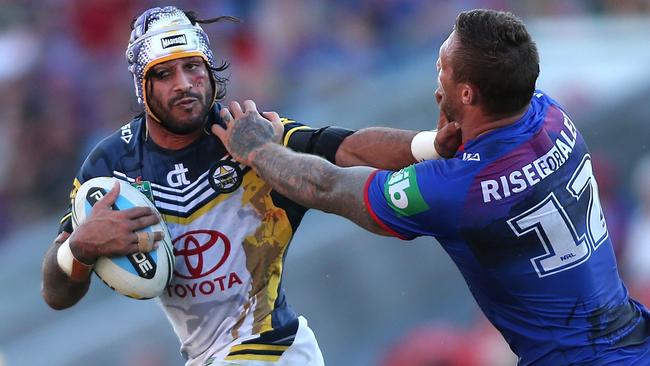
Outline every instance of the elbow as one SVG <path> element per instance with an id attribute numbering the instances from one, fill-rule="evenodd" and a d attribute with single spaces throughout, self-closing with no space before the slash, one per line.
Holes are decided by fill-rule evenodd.
<path id="1" fill-rule="evenodd" d="M 69 302 L 63 301 L 55 296 L 53 296 L 47 292 L 45 288 L 41 288 L 41 295 L 45 302 L 51 309 L 56 310 L 63 310 L 68 308 L 72 306 Z"/>

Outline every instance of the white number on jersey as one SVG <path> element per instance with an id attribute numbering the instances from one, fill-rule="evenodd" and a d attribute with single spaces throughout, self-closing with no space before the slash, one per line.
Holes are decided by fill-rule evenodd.
<path id="1" fill-rule="evenodd" d="M 588 259 L 592 251 L 597 249 L 600 244 L 607 238 L 608 234 L 598 195 L 597 185 L 593 175 L 591 159 L 587 153 L 583 158 L 566 187 L 566 188 L 577 201 L 587 191 L 589 195 L 589 201 L 586 218 L 586 233 L 579 235 L 570 219 L 554 193 L 550 193 L 547 197 L 533 207 L 519 215 L 508 220 L 508 224 L 518 237 L 534 230 L 545 250 L 545 254 L 529 259 L 540 277 L 551 275 L 575 267 Z"/>

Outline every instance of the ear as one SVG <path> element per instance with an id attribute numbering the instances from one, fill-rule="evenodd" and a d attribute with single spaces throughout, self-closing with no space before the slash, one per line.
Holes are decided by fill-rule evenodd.
<path id="1" fill-rule="evenodd" d="M 464 105 L 470 105 L 475 104 L 478 100 L 478 92 L 476 88 L 472 85 L 468 83 L 460 83 L 461 99 L 461 103 Z"/>

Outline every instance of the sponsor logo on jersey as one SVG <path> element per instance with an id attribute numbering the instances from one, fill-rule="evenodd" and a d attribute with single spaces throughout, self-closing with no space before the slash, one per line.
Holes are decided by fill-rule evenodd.
<path id="1" fill-rule="evenodd" d="M 509 197 L 514 194 L 518 194 L 542 181 L 557 171 L 570 159 L 577 141 L 578 134 L 576 126 L 563 111 L 563 125 L 564 127 L 556 138 L 553 145 L 544 153 L 544 152 L 533 160 L 519 166 L 494 179 L 487 179 L 480 182 L 482 193 L 484 203 L 501 200 Z"/>
<path id="2" fill-rule="evenodd" d="M 215 271 L 224 264 L 230 253 L 231 247 L 229 239 L 222 233 L 214 230 L 195 230 L 187 232 L 173 240 L 174 252 L 175 257 L 181 257 L 185 266 L 176 266 L 175 273 L 177 277 L 188 279 L 196 279 L 207 276 Z"/>
<path id="3" fill-rule="evenodd" d="M 183 185 L 187 185 L 190 183 L 185 174 L 190 170 L 184 167 L 183 163 L 175 164 L 174 169 L 168 172 L 167 177 L 167 181 L 170 187 L 178 187 Z"/>
<path id="4" fill-rule="evenodd" d="M 211 186 L 218 193 L 230 193 L 236 190 L 242 184 L 242 171 L 238 164 L 232 161 L 226 160 L 220 160 L 213 164 L 210 169 L 208 179 Z"/>
<path id="5" fill-rule="evenodd" d="M 480 157 L 479 153 L 472 153 L 464 152 L 463 155 L 462 160 L 465 161 L 480 161 Z"/>
<path id="6" fill-rule="evenodd" d="M 183 34 L 179 34 L 181 35 L 177 35 L 161 38 L 161 42 L 162 46 L 163 49 L 171 47 L 183 45 L 187 45 L 187 40 L 185 35 Z"/>
<path id="7" fill-rule="evenodd" d="M 422 196 L 418 187 L 415 166 L 412 165 L 399 171 L 393 173 L 384 185 L 384 195 L 390 207 L 401 216 L 411 216 L 428 210 L 429 208 Z"/>
<path id="8" fill-rule="evenodd" d="M 131 128 L 130 123 L 128 123 L 120 128 L 121 139 L 127 144 L 130 143 L 131 139 L 132 139 L 133 135 Z"/>
<path id="9" fill-rule="evenodd" d="M 176 277 L 195 281 L 187 283 L 179 283 L 167 286 L 167 296 L 172 297 L 196 297 L 202 295 L 207 296 L 217 292 L 223 292 L 237 285 L 241 285 L 244 283 L 235 271 L 224 274 L 214 274 L 226 261 L 230 255 L 231 247 L 229 239 L 222 233 L 214 230 L 194 230 L 186 233 L 173 240 L 174 254 L 177 259 L 177 264 L 174 271 Z M 182 259 L 182 264 L 178 263 L 178 259 Z"/>

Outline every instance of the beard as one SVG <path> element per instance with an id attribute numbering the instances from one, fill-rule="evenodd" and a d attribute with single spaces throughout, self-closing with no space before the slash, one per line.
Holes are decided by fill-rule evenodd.
<path id="1" fill-rule="evenodd" d="M 444 98 L 439 102 L 439 107 L 442 112 L 448 121 L 451 122 L 456 121 L 458 117 L 458 108 L 454 105 Z"/>
<path id="2" fill-rule="evenodd" d="M 187 92 L 174 97 L 168 102 L 166 108 L 157 98 L 151 98 L 149 102 L 149 106 L 152 113 L 158 118 L 160 123 L 164 128 L 173 133 L 179 135 L 186 135 L 194 132 L 203 127 L 206 121 L 211 104 L 207 95 L 203 97 L 200 93 Z M 199 108 L 197 113 L 193 113 L 184 118 L 179 118 L 174 116 L 174 109 L 180 108 L 173 105 L 179 100 L 188 97 L 195 98 Z"/>

